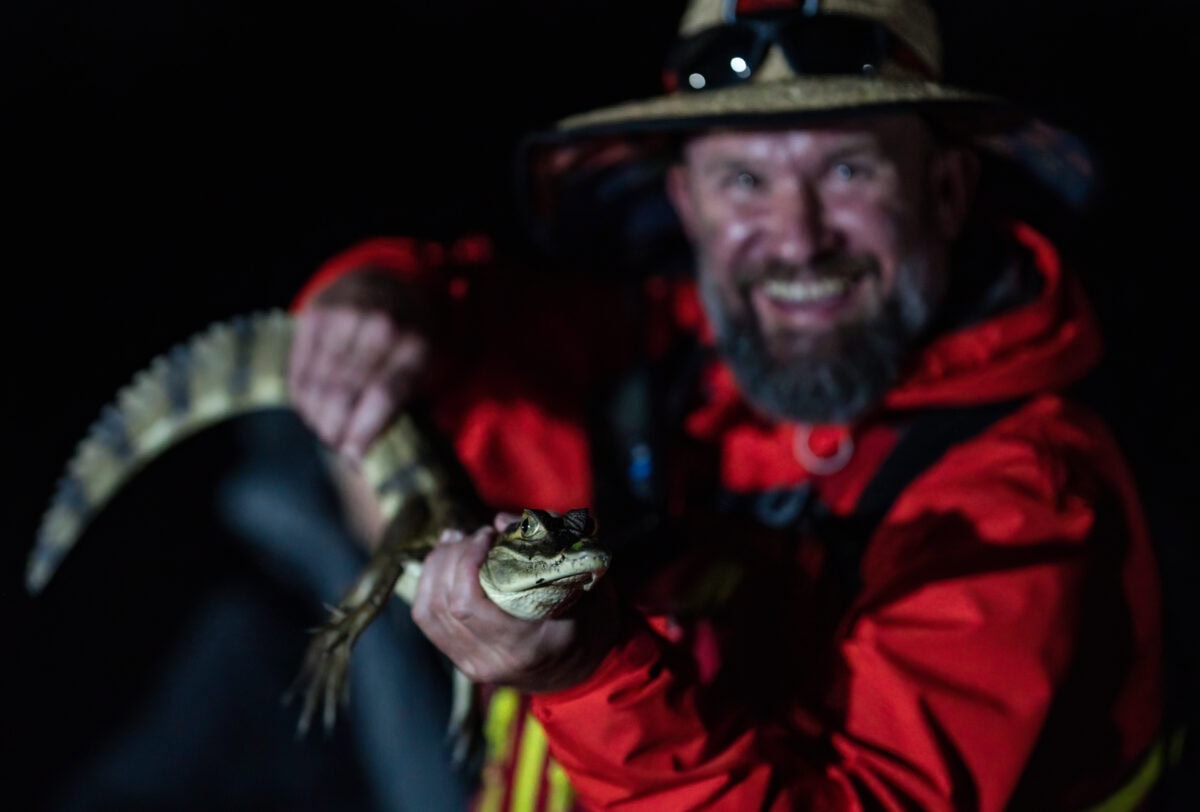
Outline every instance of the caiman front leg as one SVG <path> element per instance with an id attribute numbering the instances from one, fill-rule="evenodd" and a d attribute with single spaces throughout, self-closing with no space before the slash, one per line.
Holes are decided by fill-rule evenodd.
<path id="1" fill-rule="evenodd" d="M 329 734 L 335 725 L 338 706 L 348 703 L 348 670 L 352 648 L 359 637 L 381 612 L 391 597 L 407 566 L 419 562 L 428 551 L 434 539 L 426 539 L 421 531 L 429 522 L 431 509 L 424 498 L 414 497 L 405 501 L 385 530 L 381 541 L 364 570 L 337 606 L 329 608 L 330 616 L 326 622 L 311 630 L 314 636 L 309 645 L 299 674 L 284 696 L 284 704 L 288 704 L 302 691 L 304 695 L 304 704 L 297 726 L 297 737 L 306 735 L 317 712 L 321 707 L 323 727 Z"/>

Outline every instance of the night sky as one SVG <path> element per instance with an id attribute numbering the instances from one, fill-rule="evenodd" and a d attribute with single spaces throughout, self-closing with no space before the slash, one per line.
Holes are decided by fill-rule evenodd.
<path id="1" fill-rule="evenodd" d="M 363 237 L 388 234 L 447 239 L 466 231 L 488 231 L 513 255 L 529 250 L 513 211 L 509 155 L 520 133 L 573 111 L 657 91 L 657 66 L 683 4 L 676 2 L 396 0 L 387 12 L 234 2 L 8 2 L 0 10 L 0 112 L 6 304 L 3 417 L 6 460 L 3 565 L 6 629 L 26 644 L 22 621 L 31 610 L 19 581 L 25 555 L 62 466 L 103 404 L 155 355 L 217 319 L 286 303 L 321 260 Z M 1120 409 L 1159 456 L 1163 480 L 1194 475 L 1198 421 L 1178 405 L 1194 371 L 1194 233 L 1197 224 L 1195 132 L 1182 123 L 1195 97 L 1197 38 L 1189 2 L 998 0 L 947 2 L 947 74 L 1014 99 L 1090 139 L 1104 172 L 1103 194 L 1088 214 L 1090 280 L 1125 387 Z M 21 669 L 11 651 L 4 670 Z"/>

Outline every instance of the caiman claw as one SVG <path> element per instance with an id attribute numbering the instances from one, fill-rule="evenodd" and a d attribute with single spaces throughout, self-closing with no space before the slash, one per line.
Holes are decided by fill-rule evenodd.
<path id="1" fill-rule="evenodd" d="M 396 556 L 377 554 L 338 606 L 328 608 L 331 617 L 324 623 L 310 630 L 314 635 L 308 647 L 301 670 L 283 697 L 284 704 L 290 704 L 300 692 L 304 692 L 304 703 L 297 725 L 297 738 L 303 738 L 307 733 L 320 705 L 323 726 L 327 735 L 331 733 L 336 722 L 338 706 L 346 706 L 349 698 L 348 670 L 352 649 L 358 638 L 380 613 L 393 593 L 394 586 L 404 572 L 404 561 Z"/>
<path id="2" fill-rule="evenodd" d="M 304 693 L 304 705 L 297 724 L 297 739 L 307 735 L 320 704 L 323 708 L 323 726 L 327 735 L 331 733 L 336 721 L 338 706 L 348 705 L 349 689 L 347 677 L 351 651 L 357 638 L 370 622 L 370 618 L 362 619 L 366 612 L 348 612 L 333 606 L 330 620 L 310 631 L 316 635 L 308 647 L 300 673 L 284 695 L 284 704 L 291 704 L 299 693 Z"/>

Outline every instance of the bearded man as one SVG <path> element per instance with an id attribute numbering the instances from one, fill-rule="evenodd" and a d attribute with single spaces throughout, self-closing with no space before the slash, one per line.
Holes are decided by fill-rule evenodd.
<path id="1" fill-rule="evenodd" d="M 526 144 L 536 213 L 555 213 L 554 195 L 585 172 L 659 159 L 664 191 L 695 258 L 694 276 L 650 279 L 641 322 L 626 318 L 619 301 L 581 294 L 574 279 L 499 280 L 464 263 L 436 269 L 398 242 L 377 241 L 332 260 L 296 302 L 301 321 L 292 388 L 311 425 L 334 447 L 358 451 L 417 390 L 417 380 L 487 501 L 497 509 L 596 507 L 601 531 L 636 539 L 617 550 L 612 574 L 568 616 L 533 623 L 506 616 L 481 592 L 476 575 L 497 528 L 447 538 L 425 561 L 412 616 L 428 638 L 474 681 L 518 690 L 534 716 L 507 709 L 493 730 L 492 763 L 511 769 L 487 774 L 480 808 L 522 808 L 540 794 L 591 809 L 883 809 L 1130 808 L 1144 801 L 1162 759 L 1162 659 L 1157 568 L 1133 481 L 1110 430 L 1074 393 L 1101 356 L 1100 335 L 1081 287 L 1050 240 L 1032 224 L 993 215 L 979 203 L 984 138 L 1028 123 L 1006 102 L 942 83 L 937 21 L 921 0 L 766 2 L 693 1 L 666 71 L 667 94 L 572 117 Z M 610 366 L 628 370 L 628 344 L 643 348 L 650 385 L 629 398 L 650 413 L 616 453 L 601 442 L 628 430 L 596 431 L 593 399 Z M 355 294 L 366 282 L 396 286 L 386 301 Z"/>

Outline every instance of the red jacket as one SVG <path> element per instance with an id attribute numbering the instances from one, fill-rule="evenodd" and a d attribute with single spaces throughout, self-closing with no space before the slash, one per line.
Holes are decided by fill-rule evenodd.
<path id="1" fill-rule="evenodd" d="M 828 589 L 828 553 L 815 538 L 761 546 L 755 529 L 733 523 L 716 532 L 712 551 L 769 550 L 773 580 L 787 606 L 759 599 L 771 590 L 744 578 L 749 607 L 677 624 L 658 610 L 584 683 L 568 691 L 533 698 L 532 709 L 585 806 L 620 809 L 1002 809 L 1011 805 L 1061 809 L 1093 805 L 1134 781 L 1159 731 L 1161 651 L 1157 570 L 1130 475 L 1104 423 L 1059 393 L 1096 364 L 1102 346 L 1080 287 L 1062 269 L 1051 245 L 1027 227 L 1014 232 L 1033 254 L 1045 281 L 1038 301 L 937 339 L 886 400 L 884 413 L 861 425 L 813 427 L 808 446 L 820 457 L 851 436 L 855 451 L 845 468 L 814 478 L 793 453 L 797 426 L 765 421 L 746 406 L 726 369 L 715 363 L 703 373 L 706 401 L 686 417 L 682 428 L 693 447 L 708 449 L 722 486 L 732 493 L 752 493 L 810 482 L 836 513 L 848 513 L 896 440 L 895 418 L 911 410 L 1028 397 L 1023 406 L 948 452 L 903 490 L 871 537 L 861 560 L 861 587 L 847 608 Z M 515 291 L 510 276 L 483 264 L 432 284 L 459 294 L 446 300 L 463 340 L 434 405 L 485 498 L 498 509 L 537 506 L 559 510 L 590 504 L 591 482 L 583 418 L 594 383 L 618 367 L 628 346 L 620 340 L 620 297 L 579 296 L 578 280 L 540 279 L 527 290 Z M 352 268 L 373 264 L 430 282 L 429 263 L 396 261 L 405 242 L 376 241 L 336 258 L 320 273 L 318 285 Z M 654 284 L 646 290 L 665 304 L 669 325 L 702 330 L 689 289 Z M 695 585 L 694 569 L 665 575 L 674 593 Z M 662 336 L 664 321 L 651 319 L 649 341 Z"/>

